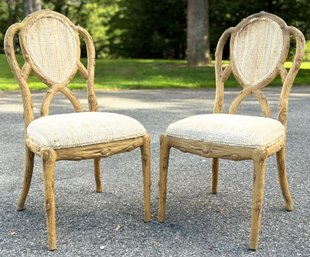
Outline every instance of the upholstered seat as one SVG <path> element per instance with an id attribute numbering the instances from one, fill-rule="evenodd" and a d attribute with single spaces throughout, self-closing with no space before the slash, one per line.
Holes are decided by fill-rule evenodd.
<path id="1" fill-rule="evenodd" d="M 80 113 L 73 113 L 52 115 L 39 118 L 30 123 L 27 129 L 27 141 L 34 143 L 39 147 L 58 149 L 72 147 L 76 147 L 102 143 L 134 138 L 146 135 L 146 129 L 136 120 L 128 116 L 114 113 L 102 112 L 82 112 Z"/>
<path id="2" fill-rule="evenodd" d="M 284 138 L 285 133 L 285 129 L 282 123 L 277 120 L 269 118 L 254 116 L 223 114 L 205 114 L 203 115 L 196 115 L 180 120 L 169 125 L 166 131 L 166 135 L 186 139 L 196 140 L 218 144 L 222 144 L 234 146 L 239 146 L 252 148 L 263 147 L 267 147 Z"/>

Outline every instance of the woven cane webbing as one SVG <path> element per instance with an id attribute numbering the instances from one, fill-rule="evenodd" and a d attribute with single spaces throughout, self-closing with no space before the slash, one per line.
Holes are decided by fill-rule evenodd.
<path id="1" fill-rule="evenodd" d="M 254 19 L 249 23 L 236 35 L 234 45 L 232 51 L 233 53 L 232 57 L 238 72 L 242 80 L 247 84 L 254 86 L 268 77 L 275 69 L 280 59 L 283 48 L 283 32 L 280 27 L 279 24 L 271 20 L 264 18 Z"/>
<path id="2" fill-rule="evenodd" d="M 29 54 L 29 56 L 39 72 L 41 76 L 55 84 L 64 82 L 70 76 L 77 65 L 77 62 L 79 57 L 77 53 L 78 49 L 78 43 L 76 39 L 74 30 L 64 21 L 57 17 L 42 17 L 30 25 L 27 29 L 25 46 Z"/>

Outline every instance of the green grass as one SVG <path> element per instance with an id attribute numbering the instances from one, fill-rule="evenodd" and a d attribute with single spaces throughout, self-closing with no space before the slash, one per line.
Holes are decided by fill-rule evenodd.
<path id="1" fill-rule="evenodd" d="M 206 88 L 215 87 L 214 67 L 188 67 L 185 61 L 180 60 L 154 60 L 124 59 L 106 60 L 100 59 L 96 61 L 95 87 L 98 89 L 134 89 L 141 88 L 145 89 L 158 88 Z M 0 55 L 0 89 L 5 91 L 18 90 L 18 85 L 11 72 L 4 55 Z M 304 62 L 300 71 L 295 81 L 294 85 L 301 85 L 310 84 L 310 62 Z M 30 88 L 34 90 L 39 90 L 47 87 L 39 81 L 36 77 L 31 75 L 29 79 Z M 85 87 L 85 82 L 79 73 L 70 85 L 70 88 L 79 89 Z M 228 87 L 234 87 L 238 85 L 232 75 L 225 84 Z M 281 85 L 280 78 L 276 78 L 271 85 Z M 286 67 L 290 67 L 291 63 L 286 63 Z M 22 63 L 21 57 L 18 57 L 19 62 Z"/>

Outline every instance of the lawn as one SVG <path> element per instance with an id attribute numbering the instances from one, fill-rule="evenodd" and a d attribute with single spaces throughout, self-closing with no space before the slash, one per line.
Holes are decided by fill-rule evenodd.
<path id="1" fill-rule="evenodd" d="M 206 88 L 215 87 L 214 66 L 206 67 L 188 67 L 184 61 L 180 60 L 167 60 L 123 59 L 105 60 L 107 59 L 100 59 L 96 61 L 95 87 L 98 89 L 134 89 L 141 88 L 145 89 L 154 88 Z M 4 55 L 0 55 L 0 90 L 10 91 L 11 90 L 18 90 L 18 85 L 11 72 Z M 294 85 L 301 85 L 310 84 L 310 62 L 304 62 L 300 71 L 295 81 Z M 43 89 L 47 87 L 34 76 L 30 76 L 29 80 L 30 88 L 36 90 Z M 79 73 L 70 85 L 70 88 L 85 88 L 85 82 Z M 227 87 L 234 87 L 238 85 L 232 75 L 226 83 Z M 271 85 L 280 85 L 280 80 L 278 77 Z M 286 63 L 286 67 L 290 67 L 291 63 Z M 17 58 L 22 63 L 21 58 Z"/>

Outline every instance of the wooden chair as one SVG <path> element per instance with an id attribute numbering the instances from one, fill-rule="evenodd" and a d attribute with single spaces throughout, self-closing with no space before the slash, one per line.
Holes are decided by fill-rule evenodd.
<path id="1" fill-rule="evenodd" d="M 149 222 L 151 218 L 150 209 L 150 138 L 144 127 L 136 120 L 127 116 L 114 113 L 98 112 L 97 102 L 93 85 L 94 81 L 95 49 L 91 38 L 85 29 L 75 25 L 65 16 L 50 10 L 42 10 L 27 16 L 22 22 L 11 25 L 7 31 L 5 38 L 5 50 L 8 61 L 21 89 L 24 109 L 25 141 L 25 170 L 23 186 L 17 206 L 17 210 L 24 210 L 25 202 L 29 189 L 33 172 L 34 154 L 39 155 L 43 161 L 45 204 L 48 238 L 48 247 L 50 251 L 56 249 L 56 233 L 54 187 L 54 171 L 55 161 L 66 160 L 94 159 L 94 170 L 97 192 L 102 192 L 100 168 L 100 159 L 119 153 L 131 151 L 137 147 L 141 148 L 144 185 L 144 221 Z M 27 82 L 28 76 L 32 72 L 49 87 L 41 106 L 40 118 L 35 120 L 30 91 Z M 87 82 L 88 105 L 89 111 L 84 113 L 79 101 L 67 86 L 73 78 L 78 70 Z M 52 98 L 59 92 L 63 93 L 70 101 L 74 108 L 74 113 L 59 114 L 47 116 Z M 14 36 L 19 32 L 19 41 L 25 63 L 21 69 L 16 59 L 14 45 Z M 88 64 L 86 69 L 80 60 L 80 36 L 85 41 L 88 55 Z"/>
<path id="2" fill-rule="evenodd" d="M 281 18 L 268 13 L 262 12 L 250 16 L 239 23 L 236 27 L 227 29 L 220 38 L 217 46 L 215 70 L 216 78 L 216 94 L 213 114 L 196 115 L 180 120 L 169 125 L 166 131 L 160 138 L 160 154 L 159 209 L 158 220 L 163 223 L 165 219 L 167 178 L 170 147 L 173 147 L 182 151 L 213 159 L 212 164 L 212 193 L 217 193 L 219 159 L 240 160 L 253 160 L 254 166 L 254 175 L 252 201 L 252 213 L 251 232 L 249 248 L 255 250 L 258 246 L 263 200 L 266 160 L 271 154 L 276 154 L 280 185 L 285 202 L 285 207 L 289 212 L 293 207 L 293 201 L 288 186 L 285 157 L 286 129 L 288 109 L 288 97 L 294 80 L 300 67 L 303 58 L 305 41 L 301 32 L 297 29 L 287 25 Z M 279 102 L 277 119 L 271 118 L 271 109 L 261 89 L 270 83 L 279 74 L 282 80 L 283 84 Z M 223 114 L 224 96 L 224 83 L 232 72 L 236 79 L 241 84 L 242 90 L 236 98 L 231 103 L 228 114 Z M 260 105 L 264 117 L 240 115 L 235 114 L 242 100 L 252 93 L 256 97 Z M 296 38 L 296 51 L 291 69 L 287 72 L 283 65 L 288 55 L 289 45 L 291 34 Z M 230 37 L 230 64 L 224 68 L 222 63 L 223 47 Z"/>

